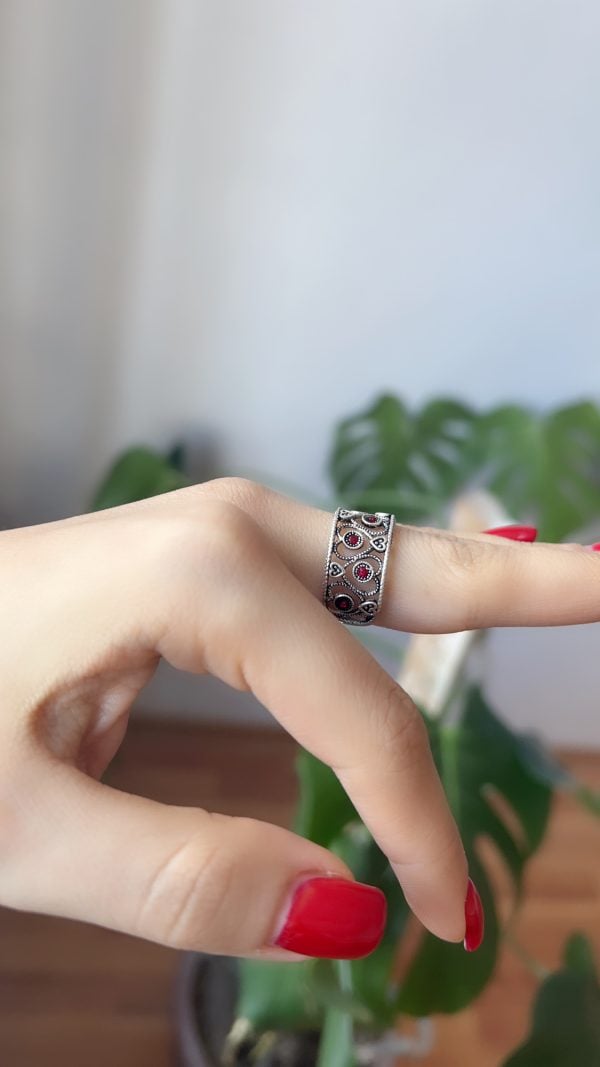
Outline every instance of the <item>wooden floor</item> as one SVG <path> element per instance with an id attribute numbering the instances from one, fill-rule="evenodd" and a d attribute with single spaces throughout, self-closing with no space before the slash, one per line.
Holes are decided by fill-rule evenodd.
<path id="1" fill-rule="evenodd" d="M 0 1067 L 171 1067 L 175 1062 L 171 1015 L 172 986 L 179 959 L 178 952 L 88 925 L 0 909 Z M 197 804 L 225 813 L 243 813 L 289 826 L 296 788 L 293 772 L 294 744 L 286 734 L 272 731 L 133 723 L 108 776 L 114 785 L 170 803 Z M 592 934 L 600 957 L 600 825 L 564 796 L 556 804 L 548 841 L 529 869 L 528 898 L 518 929 L 524 946 L 548 966 L 556 966 L 564 938 L 576 927 Z M 494 980 L 473 1007 L 457 1016 L 437 1019 L 437 1050 L 427 1061 L 428 1067 L 496 1067 L 525 1033 L 535 981 L 509 950 L 505 948 Z M 591 785 L 600 787 L 600 755 L 566 753 L 566 762 Z"/>

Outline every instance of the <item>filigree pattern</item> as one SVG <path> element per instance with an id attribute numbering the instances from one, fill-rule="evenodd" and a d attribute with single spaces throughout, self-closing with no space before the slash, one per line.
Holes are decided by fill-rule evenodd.
<path id="1" fill-rule="evenodd" d="M 323 604 L 343 623 L 355 625 L 367 625 L 372 623 L 381 605 L 386 567 L 395 519 L 393 515 L 386 513 L 370 513 L 338 508 L 335 514 L 326 565 L 323 586 Z"/>

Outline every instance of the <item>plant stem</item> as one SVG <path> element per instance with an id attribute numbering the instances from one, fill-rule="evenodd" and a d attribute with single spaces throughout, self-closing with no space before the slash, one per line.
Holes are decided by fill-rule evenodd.
<path id="1" fill-rule="evenodd" d="M 529 971 L 535 975 L 540 981 L 544 980 L 552 973 L 551 970 L 534 958 L 530 954 L 519 941 L 511 928 L 507 927 L 503 932 L 503 937 L 506 942 Z"/>
<path id="2" fill-rule="evenodd" d="M 317 1063 L 316 1067 L 355 1067 L 356 1063 L 354 1052 L 353 1021 L 350 1013 L 331 1006 L 326 1012 L 319 1048 Z M 334 965 L 339 980 L 340 990 L 344 993 L 352 993 L 352 974 L 350 961 L 342 960 L 336 960 Z"/>

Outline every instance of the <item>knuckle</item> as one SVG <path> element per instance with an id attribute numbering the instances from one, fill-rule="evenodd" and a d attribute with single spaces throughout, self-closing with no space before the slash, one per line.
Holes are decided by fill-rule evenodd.
<path id="1" fill-rule="evenodd" d="M 212 499 L 224 501 L 233 505 L 250 515 L 258 514 L 273 491 L 262 484 L 240 476 L 224 476 L 204 484 L 204 488 Z"/>
<path id="2" fill-rule="evenodd" d="M 255 592 L 259 576 L 267 574 L 272 562 L 272 550 L 264 532 L 245 511 L 229 501 L 208 497 L 195 515 L 187 513 L 177 518 L 161 540 L 158 560 L 153 560 L 153 573 L 157 574 L 163 595 L 162 601 L 167 607 L 161 639 L 169 644 L 178 663 L 194 670 L 201 668 L 215 674 L 232 687 L 243 691 L 248 689 L 243 662 L 249 634 L 256 616 Z M 176 644 L 171 636 L 178 634 Z"/>
<path id="3" fill-rule="evenodd" d="M 210 575 L 216 574 L 220 577 L 246 560 L 256 535 L 252 521 L 246 513 L 234 504 L 225 500 L 211 498 L 203 502 L 202 508 L 190 513 L 186 512 L 173 517 L 167 522 L 160 521 L 156 540 L 157 548 L 162 560 L 169 569 L 182 574 L 187 582 L 197 576 L 205 583 Z"/>
<path id="4" fill-rule="evenodd" d="M 137 512 L 122 529 L 125 534 L 120 543 L 128 559 L 139 558 L 141 544 L 152 572 L 172 587 L 174 581 L 177 593 L 191 587 L 195 594 L 199 583 L 205 589 L 217 580 L 221 596 L 232 582 L 238 583 L 251 558 L 257 562 L 267 556 L 270 542 L 260 524 L 260 515 L 265 512 L 267 496 L 273 492 L 262 485 L 243 478 L 225 477 L 181 489 L 175 494 L 154 498 L 151 504 Z M 103 536 L 104 528 L 99 525 L 99 537 Z"/>
<path id="5" fill-rule="evenodd" d="M 227 570 L 246 560 L 252 537 L 252 524 L 246 512 L 233 503 L 225 500 L 212 499 L 209 506 L 204 510 L 201 518 L 202 530 L 202 552 L 208 554 L 212 568 L 216 567 L 221 577 L 223 570 Z"/>
<path id="6" fill-rule="evenodd" d="M 190 833 L 177 849 L 163 860 L 152 876 L 136 925 L 140 936 L 150 937 L 176 949 L 209 948 L 217 942 L 225 924 L 224 920 L 234 876 L 233 859 L 229 851 L 221 846 L 217 834 L 211 844 L 207 845 L 205 827 Z M 206 811 L 206 819 L 216 818 Z"/>

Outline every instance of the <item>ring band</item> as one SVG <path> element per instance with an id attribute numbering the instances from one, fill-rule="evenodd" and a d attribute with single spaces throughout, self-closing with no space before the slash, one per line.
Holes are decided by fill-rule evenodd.
<path id="1" fill-rule="evenodd" d="M 327 556 L 323 586 L 323 602 L 326 608 L 344 623 L 352 625 L 370 625 L 381 606 L 385 576 L 395 518 L 391 513 L 369 513 L 340 507 L 335 512 Z"/>

